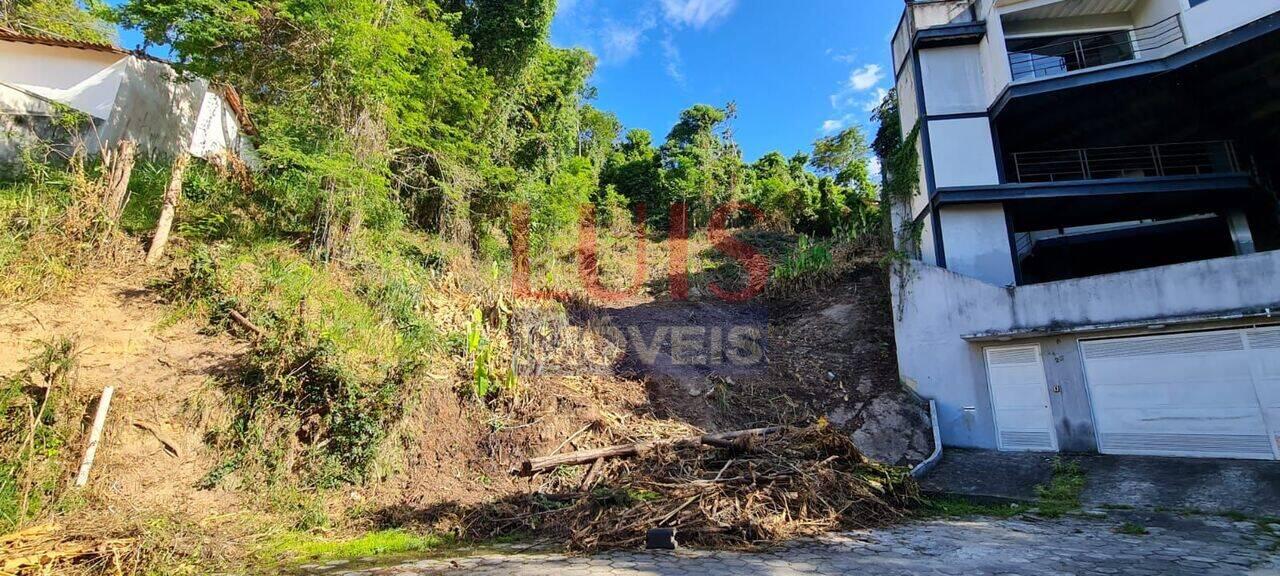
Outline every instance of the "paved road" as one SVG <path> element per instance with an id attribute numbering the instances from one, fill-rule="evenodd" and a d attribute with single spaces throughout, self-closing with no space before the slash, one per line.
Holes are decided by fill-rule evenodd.
<path id="1" fill-rule="evenodd" d="M 493 554 L 451 559 L 420 560 L 376 568 L 334 566 L 318 571 L 336 576 L 417 576 L 434 575 L 505 576 L 561 575 L 572 576 L 782 576 L 864 574 L 871 576 L 910 575 L 1046 575 L 1087 574 L 1140 576 L 1187 575 L 1205 576 L 1226 575 L 1280 576 L 1280 537 L 1252 522 L 1231 522 L 1219 517 L 1181 517 L 1172 515 L 1118 512 L 1106 518 L 938 520 L 911 524 L 885 530 L 847 533 L 806 542 L 768 553 L 683 551 L 672 553 L 616 552 L 590 557 L 569 557 L 557 554 Z M 1114 531 L 1124 521 L 1141 521 L 1150 533 L 1144 536 L 1123 535 Z"/>

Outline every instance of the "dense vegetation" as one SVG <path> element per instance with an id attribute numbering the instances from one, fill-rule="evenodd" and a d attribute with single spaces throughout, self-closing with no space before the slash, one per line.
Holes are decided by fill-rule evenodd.
<path id="1" fill-rule="evenodd" d="M 694 225 L 705 223 L 714 205 L 743 199 L 761 205 L 777 224 L 822 232 L 865 218 L 874 191 L 867 170 L 868 147 L 856 127 L 816 143 L 812 155 L 769 154 L 752 165 L 745 164 L 731 134 L 736 109 L 696 105 L 683 112 L 662 143 L 640 129 L 625 133 L 615 115 L 590 106 L 593 57 L 582 50 L 553 48 L 545 41 L 556 3 L 551 0 L 356 1 L 301 0 L 277 2 L 132 1 L 121 10 L 124 24 L 141 28 L 150 42 L 171 46 L 182 69 L 237 86 L 248 98 L 262 129 L 260 146 L 270 166 L 263 185 L 287 210 L 281 216 L 298 231 L 309 231 L 321 204 L 334 211 L 331 227 L 359 218 L 363 224 L 382 228 L 407 223 L 429 231 L 455 233 L 465 222 L 478 238 L 496 233 L 491 223 L 502 222 L 513 201 L 535 205 L 534 227 L 542 236 L 553 235 L 576 219 L 579 204 L 622 205 L 644 202 L 656 218 L 676 201 L 689 205 Z"/>
<path id="2" fill-rule="evenodd" d="M 23 33 L 57 37 L 94 42 L 108 42 L 115 36 L 113 27 L 108 22 L 112 17 L 110 9 L 101 0 L 89 0 L 82 5 L 78 0 L 0 0 L 0 27 Z"/>

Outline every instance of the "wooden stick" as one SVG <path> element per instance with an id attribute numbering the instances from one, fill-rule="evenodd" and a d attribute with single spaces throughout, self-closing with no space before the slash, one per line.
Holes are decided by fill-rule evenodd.
<path id="1" fill-rule="evenodd" d="M 163 204 L 151 245 L 146 258 L 146 263 L 150 265 L 156 263 L 162 256 L 168 241 L 178 205 L 181 201 L 183 180 L 190 158 L 184 151 L 175 159 L 171 171 L 171 177 L 163 197 Z"/>
<path id="2" fill-rule="evenodd" d="M 104 428 L 114 389 L 112 386 L 107 386 L 103 390 L 91 430 L 89 440 L 75 484 L 76 487 L 82 487 L 86 485 L 89 479 L 90 471 L 96 455 L 96 451 Z"/>
<path id="3" fill-rule="evenodd" d="M 552 456 L 560 452 L 565 446 L 569 444 L 580 435 L 588 431 L 594 424 L 589 423 L 571 435 L 559 445 L 551 453 Z"/>
<path id="4" fill-rule="evenodd" d="M 516 474 L 527 477 L 546 470 L 552 470 L 560 466 L 572 466 L 589 464 L 601 459 L 626 458 L 640 455 L 662 446 L 674 446 L 707 445 L 723 447 L 741 438 L 774 434 L 783 431 L 783 427 L 771 427 L 666 440 L 658 440 L 562 454 L 527 460 L 522 463 Z"/>
<path id="5" fill-rule="evenodd" d="M 231 309 L 229 312 L 230 317 L 239 325 L 260 337 L 265 336 L 265 331 L 253 323 L 235 309 Z"/>
<path id="6" fill-rule="evenodd" d="M 173 440 L 163 433 L 159 425 L 149 422 L 138 420 L 134 420 L 131 425 L 140 429 L 151 433 L 163 446 L 168 453 L 175 457 L 180 459 L 183 457 L 183 453 L 179 445 Z"/>
<path id="7" fill-rule="evenodd" d="M 597 477 L 599 473 L 604 466 L 605 460 L 601 458 L 594 461 L 591 465 L 587 474 L 584 478 L 580 485 L 579 490 L 581 492 L 589 493 L 594 485 Z"/>

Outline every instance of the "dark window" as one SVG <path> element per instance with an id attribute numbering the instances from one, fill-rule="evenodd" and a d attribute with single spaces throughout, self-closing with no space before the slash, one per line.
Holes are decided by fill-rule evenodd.
<path id="1" fill-rule="evenodd" d="M 1023 284 L 1033 284 L 1232 256 L 1236 254 L 1233 240 L 1225 220 L 1221 218 L 1206 218 L 1047 239 L 1031 243 L 1020 263 Z"/>
<path id="2" fill-rule="evenodd" d="M 1190 6 L 1193 8 L 1208 1 L 1209 0 L 1190 0 Z"/>
<path id="3" fill-rule="evenodd" d="M 1065 35 L 1018 39 L 1008 39 L 1007 44 L 1014 80 L 1052 76 L 1072 71 L 1126 61 L 1134 59 L 1134 46 L 1128 30 L 1097 34 Z"/>

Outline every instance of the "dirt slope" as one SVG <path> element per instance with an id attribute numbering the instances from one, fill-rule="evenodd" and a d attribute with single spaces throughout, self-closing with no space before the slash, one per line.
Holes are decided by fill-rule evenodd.
<path id="1" fill-rule="evenodd" d="M 104 438 L 93 472 L 92 491 L 107 507 L 127 511 L 175 513 L 199 518 L 236 510 L 240 496 L 227 490 L 194 490 L 196 484 L 219 460 L 202 440 L 206 419 L 220 417 L 220 396 L 209 384 L 211 378 L 233 365 L 243 346 L 228 338 L 202 335 L 193 324 L 163 325 L 169 311 L 136 277 L 83 283 L 75 293 L 47 302 L 0 308 L 0 374 L 7 375 L 22 371 L 25 361 L 39 350 L 39 342 L 67 336 L 75 341 L 78 370 L 70 379 L 78 398 L 83 398 L 89 420 L 103 386 L 116 387 Z M 168 449 L 160 437 L 173 445 Z M 81 447 L 74 446 L 76 459 Z"/>
<path id="2" fill-rule="evenodd" d="M 887 463 L 912 464 L 924 460 L 934 449 L 926 404 L 903 387 L 898 379 L 887 271 L 877 259 L 842 266 L 839 275 L 821 282 L 818 287 L 771 298 L 761 297 L 742 303 L 729 303 L 696 289 L 685 302 L 663 297 L 615 304 L 598 312 L 592 322 L 626 353 L 617 366 L 618 374 L 647 381 L 649 399 L 659 416 L 684 421 L 704 429 L 721 431 L 779 424 L 807 425 L 822 417 L 849 433 L 864 453 Z M 735 330 L 758 333 L 759 354 L 735 351 L 730 336 Z M 747 355 L 740 363 L 727 357 L 735 353 Z"/>

